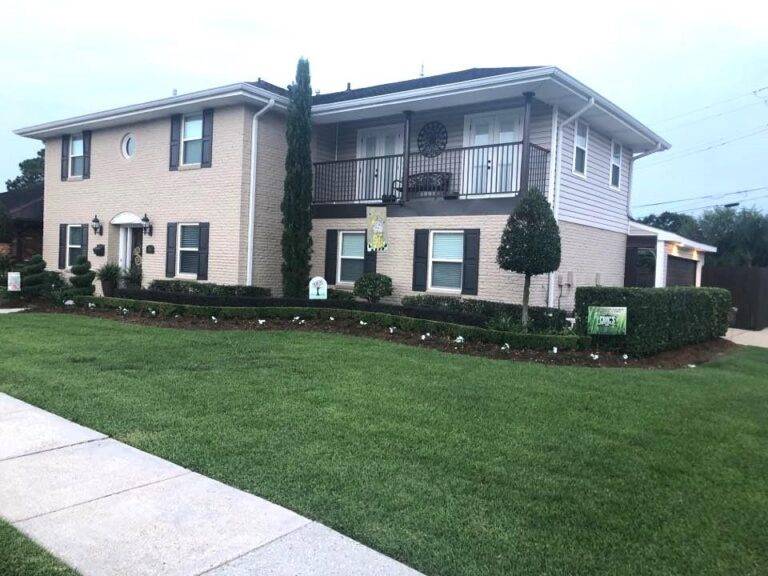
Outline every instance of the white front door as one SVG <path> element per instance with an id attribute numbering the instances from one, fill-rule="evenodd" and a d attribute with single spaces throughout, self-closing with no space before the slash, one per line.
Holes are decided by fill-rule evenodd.
<path id="1" fill-rule="evenodd" d="M 401 177 L 402 171 L 403 137 L 403 127 L 398 125 L 358 130 L 357 159 L 363 159 L 358 162 L 357 181 L 357 200 L 380 200 L 383 195 L 391 194 L 393 182 Z"/>
<path id="2" fill-rule="evenodd" d="M 132 228 L 127 226 L 121 226 L 119 229 L 119 246 L 118 263 L 121 269 L 126 273 L 130 269 L 131 259 L 132 235 Z"/>
<path id="3" fill-rule="evenodd" d="M 499 146 L 522 141 L 522 112 L 515 110 L 469 115 L 465 117 L 464 145 L 470 149 L 464 151 L 464 166 L 463 189 L 465 194 L 476 195 L 513 192 L 519 189 L 521 149 L 521 145 Z"/>

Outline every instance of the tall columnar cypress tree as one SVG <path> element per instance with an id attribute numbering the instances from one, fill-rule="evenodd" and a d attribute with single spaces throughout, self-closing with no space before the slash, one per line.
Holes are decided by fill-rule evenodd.
<path id="1" fill-rule="evenodd" d="M 287 142 L 286 171 L 283 200 L 281 206 L 283 217 L 282 251 L 283 255 L 282 272 L 284 292 L 287 297 L 301 297 L 306 295 L 309 277 L 312 240 L 310 235 L 312 227 L 311 212 L 312 178 L 312 170 L 310 144 L 311 140 L 311 103 L 312 95 L 308 60 L 303 58 L 298 61 L 295 81 L 289 88 L 289 99 L 286 136 Z"/>
<path id="2" fill-rule="evenodd" d="M 525 274 L 522 309 L 522 324 L 527 327 L 530 286 L 532 276 L 556 271 L 559 267 L 561 258 L 561 243 L 558 225 L 549 204 L 543 194 L 534 188 L 523 195 L 519 203 L 510 216 L 503 232 L 497 255 L 497 262 L 502 269 Z"/>

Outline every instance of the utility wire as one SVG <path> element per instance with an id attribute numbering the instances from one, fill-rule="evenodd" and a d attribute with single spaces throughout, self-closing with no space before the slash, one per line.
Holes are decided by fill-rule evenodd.
<path id="1" fill-rule="evenodd" d="M 701 207 L 690 208 L 682 210 L 676 211 L 680 213 L 692 212 L 696 211 L 710 208 L 714 208 L 724 206 L 721 204 L 713 204 L 715 205 L 699 206 Z M 764 195 L 756 197 L 740 200 L 739 204 L 753 201 L 765 198 L 768 198 L 768 195 Z"/>
<path id="2" fill-rule="evenodd" d="M 744 194 L 757 191 L 768 190 L 768 186 L 763 186 L 723 193 L 718 193 L 684 198 L 680 199 L 637 205 L 632 208 L 638 208 L 653 207 L 662 205 L 679 203 L 684 202 L 698 200 L 721 198 L 723 197 L 740 194 Z"/>
<path id="3" fill-rule="evenodd" d="M 656 166 L 693 155 L 705 152 L 742 140 L 768 131 L 768 125 L 765 125 L 755 131 L 726 140 L 715 141 L 704 147 L 681 152 L 675 156 L 661 159 L 655 163 L 645 164 L 642 166 L 649 167 Z"/>
<path id="4" fill-rule="evenodd" d="M 768 105 L 768 101 L 761 100 L 761 101 L 754 102 L 728 110 L 706 116 L 663 129 L 666 131 L 673 131 L 705 121 L 724 116 L 752 107 L 760 105 Z"/>
<path id="5" fill-rule="evenodd" d="M 698 108 L 673 116 L 657 121 L 656 124 L 662 124 L 700 112 L 708 110 L 712 108 L 750 96 L 754 96 L 760 98 L 759 93 L 768 91 L 768 85 L 749 92 L 730 98 L 712 103 L 708 105 Z"/>

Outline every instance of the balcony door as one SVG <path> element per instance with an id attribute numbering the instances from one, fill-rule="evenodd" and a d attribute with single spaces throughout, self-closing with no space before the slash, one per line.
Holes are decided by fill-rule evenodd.
<path id="1" fill-rule="evenodd" d="M 474 114 L 465 116 L 464 145 L 470 149 L 464 151 L 463 166 L 463 194 L 472 196 L 511 193 L 519 190 L 520 176 L 521 145 L 512 144 L 522 141 L 522 110 L 509 110 L 488 113 Z"/>
<path id="2" fill-rule="evenodd" d="M 358 130 L 357 154 L 358 158 L 356 196 L 358 201 L 381 200 L 383 195 L 393 194 L 393 182 L 400 179 L 402 174 L 403 134 L 403 125 L 388 126 L 364 129 Z"/>

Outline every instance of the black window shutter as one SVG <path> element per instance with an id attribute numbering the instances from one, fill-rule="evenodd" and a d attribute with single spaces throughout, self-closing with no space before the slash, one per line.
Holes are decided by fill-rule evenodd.
<path id="1" fill-rule="evenodd" d="M 169 170 L 178 170 L 180 154 L 182 119 L 182 115 L 180 114 L 171 115 L 170 151 Z"/>
<path id="2" fill-rule="evenodd" d="M 367 230 L 366 232 L 365 246 L 364 259 L 364 273 L 375 273 L 377 265 L 377 251 L 368 251 L 367 246 Z"/>
<path id="3" fill-rule="evenodd" d="M 82 179 L 90 179 L 91 157 L 91 131 L 84 131 L 82 135 L 83 141 L 83 170 Z"/>
<path id="4" fill-rule="evenodd" d="M 338 230 L 327 230 L 326 233 L 325 258 L 325 280 L 330 285 L 336 285 L 337 262 L 338 240 Z"/>
<path id="5" fill-rule="evenodd" d="M 176 265 L 176 251 L 177 229 L 177 223 L 167 223 L 166 266 L 166 271 L 165 276 L 170 278 L 175 277 Z"/>
<path id="6" fill-rule="evenodd" d="M 209 245 L 209 223 L 205 222 L 199 223 L 198 266 L 197 280 L 208 280 Z"/>
<path id="7" fill-rule="evenodd" d="M 67 224 L 60 224 L 59 231 L 59 246 L 58 265 L 58 269 L 66 269 L 67 236 Z"/>
<path id="8" fill-rule="evenodd" d="M 61 139 L 61 180 L 65 182 L 68 178 L 69 172 L 69 157 L 70 135 L 64 135 Z"/>
<path id="9" fill-rule="evenodd" d="M 89 244 L 88 245 L 89 239 L 88 237 L 89 233 L 89 228 L 90 228 L 89 224 L 82 224 L 82 255 L 88 260 L 90 260 L 88 252 Z"/>
<path id="10" fill-rule="evenodd" d="M 425 229 L 416 229 L 414 236 L 413 276 L 412 287 L 412 291 L 426 291 L 427 287 L 428 254 L 429 246 L 429 230 Z"/>
<path id="11" fill-rule="evenodd" d="M 213 109 L 205 109 L 203 113 L 202 140 L 202 153 L 201 168 L 211 167 L 212 163 L 212 145 L 213 123 Z"/>
<path id="12" fill-rule="evenodd" d="M 462 294 L 477 295 L 478 291 L 479 262 L 480 242 L 480 229 L 466 229 L 464 233 L 463 268 L 462 281 Z"/>

